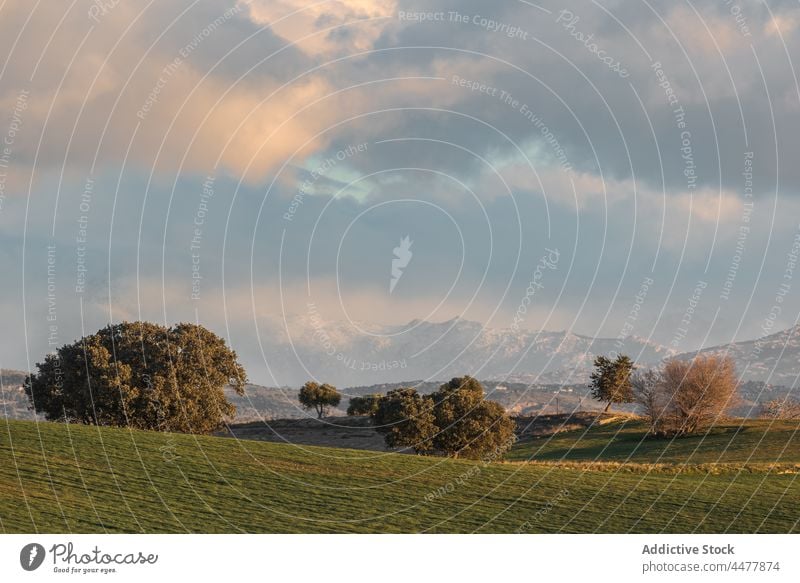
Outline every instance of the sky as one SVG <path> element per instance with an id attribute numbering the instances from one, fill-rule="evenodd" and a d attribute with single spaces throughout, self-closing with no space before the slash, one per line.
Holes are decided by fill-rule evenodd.
<path id="1" fill-rule="evenodd" d="M 53 3 L 6 0 L 0 7 L 0 322 L 0 367 L 30 370 L 49 351 L 112 322 L 144 319 L 164 323 L 200 321 L 228 340 L 250 370 L 260 368 L 259 338 L 284 321 L 344 320 L 363 332 L 420 319 L 442 321 L 459 316 L 493 327 L 565 330 L 590 336 L 637 335 L 680 351 L 762 336 L 796 325 L 800 311 L 797 255 L 800 250 L 800 85 L 792 56 L 800 55 L 800 6 L 796 2 L 607 0 L 595 2 L 332 0 L 84 1 Z"/>

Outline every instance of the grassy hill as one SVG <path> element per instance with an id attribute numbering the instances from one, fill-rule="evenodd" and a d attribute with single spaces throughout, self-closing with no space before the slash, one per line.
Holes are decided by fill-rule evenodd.
<path id="1" fill-rule="evenodd" d="M 664 473 L 600 471 L 522 463 L 484 463 L 355 450 L 309 447 L 217 437 L 203 437 L 19 421 L 0 421 L 0 532 L 615 532 L 798 532 L 800 485 L 796 474 L 772 471 Z"/>
<path id="2" fill-rule="evenodd" d="M 604 461 L 677 464 L 760 463 L 800 463 L 800 421 L 737 419 L 718 424 L 706 433 L 669 440 L 647 438 L 645 424 L 636 417 L 629 417 L 586 428 L 577 429 L 539 438 L 522 438 L 506 458 L 517 461 Z"/>

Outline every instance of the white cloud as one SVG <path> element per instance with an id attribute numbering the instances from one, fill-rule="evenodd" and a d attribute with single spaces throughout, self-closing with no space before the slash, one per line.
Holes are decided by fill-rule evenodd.
<path id="1" fill-rule="evenodd" d="M 301 50 L 310 54 L 327 56 L 364 51 L 370 49 L 387 24 L 387 19 L 394 16 L 397 2 L 393 0 L 332 0 L 314 3 L 298 0 L 240 0 L 240 4 L 247 4 L 249 16 L 254 23 L 265 26 L 270 26 L 275 33 L 289 41 L 296 42 Z"/>

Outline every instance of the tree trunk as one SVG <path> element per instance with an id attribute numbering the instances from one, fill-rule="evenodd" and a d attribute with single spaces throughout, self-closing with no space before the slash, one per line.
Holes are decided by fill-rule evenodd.
<path id="1" fill-rule="evenodd" d="M 611 405 L 611 401 L 609 401 L 606 406 L 604 410 L 604 412 L 608 412 L 609 409 Z"/>

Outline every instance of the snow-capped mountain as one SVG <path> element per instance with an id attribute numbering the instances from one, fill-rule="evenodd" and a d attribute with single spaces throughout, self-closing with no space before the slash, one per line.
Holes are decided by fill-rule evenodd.
<path id="1" fill-rule="evenodd" d="M 796 386 L 800 380 L 800 325 L 754 340 L 738 342 L 702 349 L 699 353 L 706 354 L 729 355 L 735 360 L 738 372 L 745 381 L 760 381 L 774 385 Z M 691 358 L 698 352 L 679 354 L 678 358 Z"/>
<path id="2" fill-rule="evenodd" d="M 667 348 L 641 338 L 631 336 L 623 339 L 595 339 L 571 333 L 488 328 L 479 323 L 459 318 L 439 323 L 416 320 L 402 326 L 367 326 L 357 323 L 324 321 L 314 317 L 295 317 L 285 321 L 270 321 L 262 338 L 265 355 L 278 383 L 295 386 L 312 378 L 342 386 L 367 385 L 416 379 L 443 379 L 465 374 L 484 379 L 507 379 L 543 383 L 548 382 L 567 383 L 584 382 L 597 354 L 625 353 L 641 364 L 655 364 L 671 354 Z"/>

